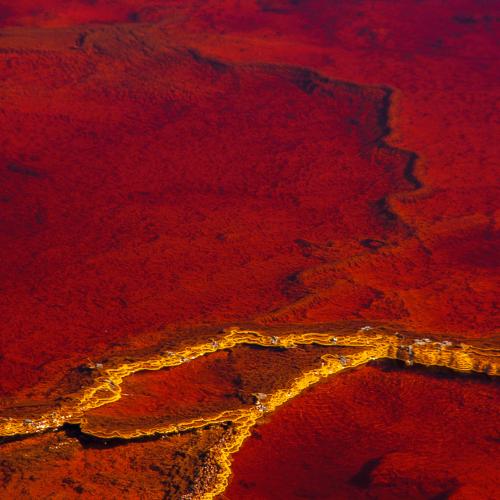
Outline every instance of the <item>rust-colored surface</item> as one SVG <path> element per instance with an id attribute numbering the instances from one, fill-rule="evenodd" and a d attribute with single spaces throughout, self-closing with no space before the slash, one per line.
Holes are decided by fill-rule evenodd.
<path id="1" fill-rule="evenodd" d="M 105 428 L 123 437 L 138 430 L 143 435 L 195 417 L 222 429 L 210 419 L 215 411 L 247 411 L 264 402 L 244 394 L 237 381 L 301 381 L 296 395 L 315 381 L 309 363 L 298 363 L 302 350 L 326 349 L 334 353 L 321 367 L 332 379 L 313 393 L 281 407 L 258 449 L 253 440 L 243 449 L 229 498 L 279 498 L 383 495 L 427 497 L 448 493 L 464 498 L 495 496 L 493 471 L 485 457 L 496 453 L 496 440 L 480 433 L 482 419 L 498 405 L 491 384 L 369 368 L 337 376 L 346 366 L 332 336 L 347 335 L 344 349 L 363 349 L 359 363 L 387 357 L 496 374 L 496 317 L 498 222 L 497 139 L 498 23 L 494 2 L 374 1 L 279 0 L 219 1 L 57 0 L 0 2 L 0 413 L 2 434 L 28 433 L 72 422 L 98 434 Z M 140 485 L 145 453 L 162 454 L 158 446 L 177 447 L 175 438 L 130 444 L 130 465 L 102 443 L 90 450 L 60 433 L 10 441 L 0 496 L 80 495 L 79 488 L 66 490 L 53 459 L 67 465 L 88 461 L 97 475 L 100 452 L 132 479 L 113 490 L 110 470 L 97 490 L 81 486 L 90 495 L 123 495 L 127 483 L 131 497 L 145 495 Z M 229 463 L 254 421 L 245 413 L 244 423 L 228 417 L 232 435 L 222 444 L 198 444 L 198 425 L 186 426 L 185 445 L 214 457 L 210 467 L 186 458 L 184 480 L 172 475 L 154 486 L 159 497 L 166 480 L 171 497 L 216 492 Z M 455 420 L 475 433 L 462 458 L 453 462 L 454 443 L 432 456 L 433 445 L 444 442 L 442 415 L 456 407 L 463 400 Z M 297 341 L 313 328 L 325 332 L 322 346 L 277 350 L 273 335 L 291 335 Z M 353 421 L 340 435 L 332 430 L 340 414 L 319 412 L 314 405 L 329 405 L 338 388 Z M 249 324 L 264 335 L 253 348 L 226 341 L 228 326 Z M 395 392 L 414 394 L 395 438 L 386 416 L 398 413 Z M 381 418 L 384 428 L 369 436 L 369 447 L 331 455 L 330 447 L 364 439 Z M 44 460 L 43 479 L 28 487 L 24 468 Z M 258 461 L 257 454 L 272 446 L 278 451 L 273 478 L 265 479 L 271 460 Z M 349 480 L 364 463 L 381 458 L 362 485 Z M 374 404 L 350 408 L 348 395 L 356 388 Z M 75 449 L 63 458 L 47 452 L 60 438 Z M 303 427 L 312 450 L 308 470 L 300 458 Z M 431 393 L 444 405 L 438 416 L 425 413 Z M 428 420 L 411 454 L 403 445 Z M 276 445 L 284 435 L 298 436 L 287 449 Z M 425 337 L 435 340 L 422 358 L 418 352 Z M 386 484 L 396 472 L 408 480 Z M 338 475 L 329 475 L 329 464 L 337 464 Z"/>
<path id="2" fill-rule="evenodd" d="M 6 96 L 2 127 L 13 132 L 5 138 L 3 173 L 5 194 L 4 248 L 12 248 L 3 262 L 5 279 L 13 288 L 5 298 L 5 376 L 21 369 L 15 359 L 26 359 L 23 376 L 11 381 L 13 391 L 20 381 L 31 385 L 39 376 L 39 366 L 57 358 L 94 357 L 132 333 L 168 325 L 205 322 L 216 323 L 252 318 L 285 306 L 305 293 L 296 275 L 302 268 L 364 249 L 360 242 L 375 233 L 380 239 L 395 238 L 405 229 L 382 212 L 381 201 L 392 191 L 412 188 L 404 176 L 411 155 L 382 144 L 389 95 L 386 90 L 329 81 L 306 70 L 258 65 L 226 65 L 206 59 L 189 49 L 171 47 L 174 41 L 156 27 L 104 27 L 86 38 L 81 50 L 71 49 L 80 32 L 68 30 L 54 49 L 54 34 L 46 30 L 34 34 L 35 53 L 44 50 L 32 64 L 21 56 L 21 69 L 6 73 Z M 346 279 L 339 280 L 352 304 L 350 311 L 329 312 L 330 320 L 356 318 L 359 305 L 375 298 L 375 292 L 363 286 L 359 293 Z M 33 78 L 34 70 L 50 66 L 57 74 L 58 86 Z M 8 35 L 1 42 L 8 47 Z"/>
<path id="3" fill-rule="evenodd" d="M 434 374 L 418 370 L 410 371 L 401 368 L 386 370 L 375 367 L 366 367 L 328 379 L 276 411 L 267 424 L 257 427 L 234 458 L 233 467 L 234 476 L 224 497 L 231 499 L 346 498 L 435 498 L 441 495 L 458 499 L 495 498 L 498 493 L 500 451 L 497 445 L 500 421 L 498 413 L 499 396 L 498 386 L 483 378 L 469 379 L 447 373 Z"/>
<path id="4" fill-rule="evenodd" d="M 193 493 L 193 484 L 197 478 L 201 487 L 205 478 L 199 478 L 200 471 L 205 471 L 204 477 L 209 479 L 211 472 L 216 466 L 212 464 L 210 449 L 232 431 L 219 426 L 180 435 L 134 441 L 97 441 L 79 433 L 74 429 L 29 437 L 23 440 L 2 444 L 2 459 L 0 467 L 0 479 L 2 486 L 2 498 L 120 498 L 178 498 Z"/>

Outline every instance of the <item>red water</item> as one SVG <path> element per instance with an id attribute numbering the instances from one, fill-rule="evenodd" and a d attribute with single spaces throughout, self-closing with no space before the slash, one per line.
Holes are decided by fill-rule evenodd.
<path id="1" fill-rule="evenodd" d="M 179 338 L 172 328 L 253 321 L 264 323 L 312 323 L 345 320 L 396 322 L 411 330 L 435 336 L 490 337 L 495 329 L 498 224 L 496 196 L 497 123 L 493 112 L 498 78 L 495 2 L 453 1 L 350 2 L 262 0 L 185 2 L 33 1 L 0 2 L 0 130 L 0 218 L 1 275 L 0 390 L 7 406 L 48 399 L 47 390 L 59 385 L 66 372 L 89 359 L 104 359 L 110 350 L 149 345 L 148 331 L 167 329 L 166 337 Z M 382 403 L 387 381 L 370 370 L 364 374 Z M 433 447 L 432 433 L 442 432 L 439 419 L 427 427 L 425 454 Z M 436 496 L 455 482 L 438 472 Z M 278 470 L 274 485 L 248 479 L 271 489 L 289 483 Z M 349 474 L 382 451 L 353 460 Z M 282 428 L 284 433 L 303 425 L 299 419 Z M 367 408 L 361 413 L 376 422 L 375 410 Z M 348 441 L 363 439 L 355 426 Z M 471 452 L 471 463 L 486 463 Z M 320 432 L 315 449 L 327 439 Z M 282 471 L 301 463 L 294 458 Z M 271 432 L 280 441 L 280 425 Z M 302 484 L 305 476 L 289 471 Z M 476 413 L 463 412 L 473 423 Z M 457 464 L 456 478 L 466 469 Z"/>
<path id="2" fill-rule="evenodd" d="M 265 425 L 259 426 L 235 456 L 233 467 L 234 476 L 224 498 L 232 499 L 279 499 L 302 498 L 318 499 L 377 498 L 494 498 L 498 493 L 499 474 L 496 465 L 500 457 L 500 451 L 494 440 L 500 423 L 497 410 L 500 394 L 490 381 L 458 378 L 436 378 L 425 372 L 392 371 L 386 372 L 376 368 L 365 368 L 332 378 L 277 410 Z"/>

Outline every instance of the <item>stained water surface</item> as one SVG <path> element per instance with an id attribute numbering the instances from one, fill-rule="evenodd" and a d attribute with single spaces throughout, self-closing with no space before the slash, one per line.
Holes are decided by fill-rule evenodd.
<path id="1" fill-rule="evenodd" d="M 0 1 L 0 449 L 0 498 L 360 498 L 494 498 L 498 496 L 498 335 L 496 317 L 498 216 L 497 144 L 498 20 L 494 2 L 413 0 L 398 1 L 254 0 L 243 1 L 49 0 Z"/>

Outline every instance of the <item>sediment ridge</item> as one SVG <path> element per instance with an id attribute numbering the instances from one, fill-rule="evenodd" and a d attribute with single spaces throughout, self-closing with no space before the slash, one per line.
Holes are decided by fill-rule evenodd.
<path id="1" fill-rule="evenodd" d="M 90 362 L 87 368 L 100 373 L 91 386 L 87 387 L 78 395 L 74 395 L 58 409 L 37 418 L 6 416 L 0 420 L 0 436 L 16 436 L 43 432 L 60 428 L 64 424 L 78 424 L 84 433 L 105 439 L 119 438 L 128 439 L 157 435 L 166 435 L 199 429 L 218 424 L 229 424 L 232 432 L 222 438 L 211 452 L 211 458 L 206 462 L 207 471 L 202 471 L 194 488 L 193 498 L 213 498 L 224 491 L 231 473 L 231 457 L 240 447 L 257 421 L 323 378 L 363 365 L 371 361 L 387 359 L 402 360 L 408 365 L 440 366 L 467 373 L 474 372 L 497 376 L 500 372 L 498 362 L 500 348 L 495 341 L 486 341 L 435 340 L 390 328 L 366 325 L 348 334 L 320 325 L 316 327 L 298 327 L 296 334 L 290 326 L 285 329 L 247 328 L 230 327 L 208 342 L 187 346 L 174 352 L 160 348 L 156 354 L 146 359 L 138 359 L 115 366 L 106 366 L 99 362 Z M 119 401 L 122 396 L 121 386 L 125 378 L 142 371 L 159 370 L 181 366 L 203 356 L 245 345 L 272 349 L 289 349 L 311 345 L 339 348 L 338 354 L 331 350 L 320 357 L 321 361 L 316 368 L 305 371 L 286 386 L 280 388 L 271 394 L 256 394 L 254 404 L 249 407 L 221 412 L 167 425 L 124 430 L 119 428 L 94 427 L 87 422 L 86 413 L 93 409 Z M 347 356 L 342 348 L 353 348 Z"/>

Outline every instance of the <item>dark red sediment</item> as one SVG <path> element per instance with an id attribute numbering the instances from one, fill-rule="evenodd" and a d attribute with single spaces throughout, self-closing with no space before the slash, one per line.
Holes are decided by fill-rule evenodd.
<path id="1" fill-rule="evenodd" d="M 460 498 L 494 498 L 498 492 L 500 450 L 497 441 L 500 422 L 497 409 L 500 395 L 497 385 L 485 378 L 468 379 L 446 372 L 412 371 L 390 364 L 389 369 L 369 367 L 332 377 L 273 413 L 266 424 L 257 427 L 235 456 L 233 463 L 233 478 L 224 496 L 229 499 L 350 498 Z"/>
<path id="2" fill-rule="evenodd" d="M 7 78 L 13 88 L 3 113 L 3 128 L 13 132 L 5 138 L 4 159 L 5 218 L 3 275 L 12 290 L 4 295 L 4 350 L 5 390 L 15 390 L 20 382 L 31 386 L 39 376 L 39 366 L 57 359 L 102 357 L 112 345 L 147 330 L 197 323 L 220 324 L 264 316 L 310 296 L 307 283 L 301 283 L 301 270 L 326 264 L 334 259 L 373 252 L 363 244 L 369 235 L 393 245 L 408 233 L 404 226 L 382 212 L 381 203 L 391 192 L 413 189 L 404 174 L 412 154 L 383 144 L 389 95 L 387 89 L 334 82 L 307 70 L 270 65 L 217 64 L 190 49 L 171 47 L 176 42 L 153 27 L 141 27 L 141 35 L 153 45 L 146 52 L 129 28 L 103 27 L 85 40 L 89 49 L 75 50 L 71 46 L 79 30 L 65 31 L 56 52 L 54 34 L 44 30 L 36 44 L 48 43 L 47 51 Z M 328 314 L 330 321 L 360 318 L 363 305 L 376 299 L 377 291 L 351 283 L 340 273 L 337 281 L 351 310 L 337 304 Z M 32 80 L 35 68 L 42 72 L 47 66 L 66 82 L 54 87 L 52 80 Z"/>

